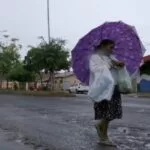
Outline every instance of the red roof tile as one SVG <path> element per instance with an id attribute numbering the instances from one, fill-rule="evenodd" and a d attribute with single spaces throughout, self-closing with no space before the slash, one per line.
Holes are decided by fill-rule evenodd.
<path id="1" fill-rule="evenodd" d="M 144 58 L 144 62 L 150 62 L 150 55 L 146 56 Z"/>

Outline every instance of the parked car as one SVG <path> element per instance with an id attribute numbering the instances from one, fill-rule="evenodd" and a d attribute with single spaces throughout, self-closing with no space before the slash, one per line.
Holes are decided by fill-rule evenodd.
<path id="1" fill-rule="evenodd" d="M 79 84 L 76 84 L 70 87 L 69 90 L 70 93 L 78 93 L 76 94 L 80 93 L 83 94 L 88 92 L 89 88 L 90 87 L 82 83 L 77 83 Z"/>

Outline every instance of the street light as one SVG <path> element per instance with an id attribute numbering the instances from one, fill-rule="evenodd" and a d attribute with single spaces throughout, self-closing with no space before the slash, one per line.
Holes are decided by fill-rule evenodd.
<path id="1" fill-rule="evenodd" d="M 48 41 L 50 44 L 50 13 L 49 0 L 47 0 L 47 20 L 48 34 Z"/>

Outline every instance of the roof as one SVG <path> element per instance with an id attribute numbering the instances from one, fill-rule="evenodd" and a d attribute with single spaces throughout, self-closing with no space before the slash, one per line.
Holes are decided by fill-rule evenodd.
<path id="1" fill-rule="evenodd" d="M 66 72 L 62 73 L 59 73 L 54 76 L 57 78 L 61 77 L 59 78 L 63 77 L 66 77 L 74 75 L 74 73 L 72 72 Z"/>
<path id="2" fill-rule="evenodd" d="M 144 57 L 144 62 L 147 63 L 145 62 L 150 62 L 150 55 Z"/>
<path id="3" fill-rule="evenodd" d="M 65 72 L 63 73 L 59 73 L 55 74 L 55 78 L 61 78 L 68 77 L 74 75 L 74 73 L 72 72 Z M 47 81 L 49 78 L 49 74 L 45 74 L 44 72 L 40 75 L 42 75 L 43 81 Z M 40 79 L 38 75 L 37 78 L 38 82 Z"/>

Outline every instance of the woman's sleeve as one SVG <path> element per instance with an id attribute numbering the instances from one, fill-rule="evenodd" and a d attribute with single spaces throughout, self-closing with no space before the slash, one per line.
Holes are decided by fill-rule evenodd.
<path id="1" fill-rule="evenodd" d="M 114 80 L 110 71 L 108 67 L 104 64 L 103 60 L 100 59 L 99 56 L 92 55 L 90 61 L 90 69 L 91 73 L 90 80 L 90 84 L 89 92 L 88 94 L 91 99 L 98 102 L 104 100 L 104 99 L 111 100 L 112 94 L 113 94 L 114 86 Z"/>
<path id="2" fill-rule="evenodd" d="M 99 72 L 104 71 L 102 70 L 106 67 L 103 62 L 99 57 L 100 56 L 94 55 L 92 55 L 90 59 L 90 71 L 94 73 L 95 72 Z"/>

